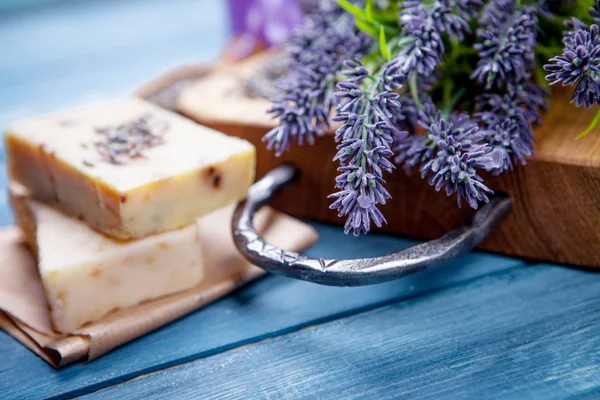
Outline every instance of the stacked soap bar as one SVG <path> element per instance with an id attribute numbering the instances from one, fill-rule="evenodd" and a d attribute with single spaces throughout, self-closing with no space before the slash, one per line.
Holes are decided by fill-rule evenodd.
<path id="1" fill-rule="evenodd" d="M 73 332 L 86 323 L 98 319 L 113 310 L 134 305 L 144 301 L 183 290 L 201 282 L 205 273 L 197 225 L 193 224 L 164 233 L 132 241 L 119 241 L 97 232 L 78 220 L 67 216 L 55 209 L 21 194 L 13 185 L 10 189 L 11 200 L 17 221 L 38 262 L 38 267 L 48 300 L 54 328 L 62 332 Z"/>
<path id="2" fill-rule="evenodd" d="M 251 144 L 198 125 L 178 115 L 136 98 L 125 98 L 111 102 L 79 108 L 16 123 L 9 128 L 5 136 L 12 201 L 17 221 L 36 257 L 51 311 L 52 322 L 58 331 L 70 332 L 115 310 L 198 285 L 206 276 L 196 221 L 199 217 L 243 198 L 254 178 L 255 150 Z"/>
<path id="3" fill-rule="evenodd" d="M 254 178 L 255 150 L 250 143 L 201 126 L 178 115 L 136 98 L 127 98 L 109 103 L 79 108 L 11 125 L 6 134 L 6 144 L 10 177 L 27 187 L 37 199 L 56 205 L 67 214 L 80 219 L 95 229 L 118 239 L 134 239 L 190 224 L 198 217 L 243 197 Z"/>

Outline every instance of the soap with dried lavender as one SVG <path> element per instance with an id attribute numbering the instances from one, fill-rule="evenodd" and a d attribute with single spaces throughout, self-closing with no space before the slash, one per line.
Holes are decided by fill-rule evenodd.
<path id="1" fill-rule="evenodd" d="M 191 224 L 199 217 L 243 198 L 254 178 L 255 160 L 255 147 L 247 141 L 229 136 L 199 125 L 179 115 L 140 99 L 130 97 L 99 104 L 81 107 L 15 123 L 8 128 L 5 137 L 9 175 L 11 179 L 22 184 L 39 200 L 56 205 L 62 212 L 79 219 L 100 232 L 118 239 L 133 239 Z"/>

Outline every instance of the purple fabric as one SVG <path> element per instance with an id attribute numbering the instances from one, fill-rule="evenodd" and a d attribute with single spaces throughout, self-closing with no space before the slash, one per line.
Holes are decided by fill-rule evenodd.
<path id="1" fill-rule="evenodd" d="M 286 40 L 294 27 L 301 23 L 303 16 L 298 0 L 229 0 L 230 19 L 233 35 L 242 37 L 236 53 L 240 56 L 245 56 L 259 43 L 269 46 L 279 44 Z"/>

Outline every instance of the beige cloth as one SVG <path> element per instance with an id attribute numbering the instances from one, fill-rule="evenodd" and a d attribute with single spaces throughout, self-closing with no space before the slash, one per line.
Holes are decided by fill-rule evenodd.
<path id="1" fill-rule="evenodd" d="M 250 265 L 235 249 L 230 231 L 230 221 L 233 209 L 229 207 L 202 218 L 198 221 L 207 265 L 207 280 L 194 289 L 147 302 L 137 306 L 113 312 L 102 319 L 67 335 L 54 332 L 50 323 L 47 303 L 34 259 L 22 242 L 17 228 L 0 229 L 0 327 L 57 369 L 77 361 L 90 361 L 123 344 L 185 315 L 229 293 L 236 288 L 262 275 L 263 271 Z M 287 250 L 299 251 L 312 244 L 317 238 L 316 232 L 308 225 L 270 209 L 265 209 L 256 216 L 256 227 L 268 241 Z"/>

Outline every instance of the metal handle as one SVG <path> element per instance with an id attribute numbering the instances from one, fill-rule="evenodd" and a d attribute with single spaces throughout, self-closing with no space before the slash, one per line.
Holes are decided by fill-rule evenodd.
<path id="1" fill-rule="evenodd" d="M 279 189 L 297 178 L 298 170 L 290 165 L 283 165 L 272 170 L 250 188 L 247 199 L 239 203 L 233 215 L 232 224 L 233 237 L 237 248 L 250 262 L 270 272 L 287 276 L 293 278 L 331 286 L 357 286 L 374 284 L 389 281 L 424 270 L 430 267 L 469 252 L 485 239 L 493 230 L 496 225 L 511 210 L 511 200 L 504 194 L 494 196 L 490 201 L 479 209 L 469 223 L 454 230 L 435 240 L 419 244 L 399 252 L 379 257 L 344 260 L 313 258 L 300 254 L 283 250 L 266 242 L 256 231 L 253 225 L 253 217 L 258 210 L 269 202 Z"/>

